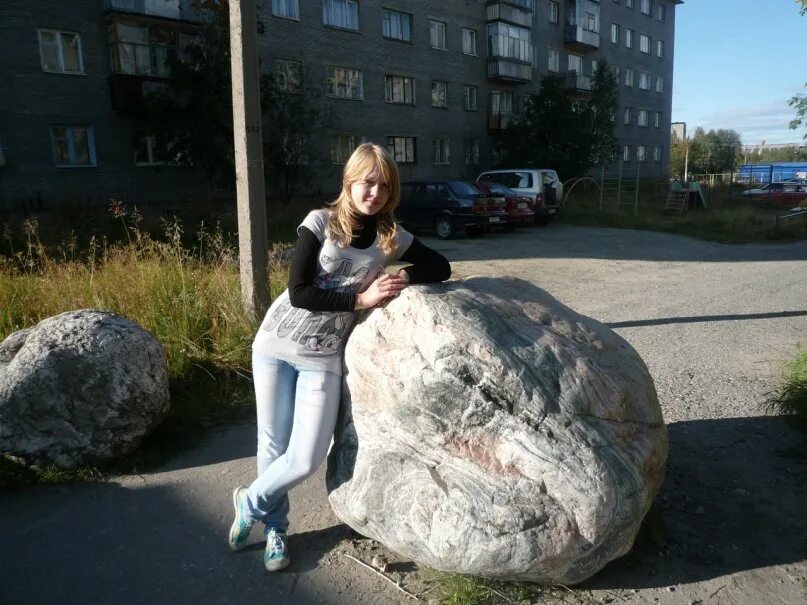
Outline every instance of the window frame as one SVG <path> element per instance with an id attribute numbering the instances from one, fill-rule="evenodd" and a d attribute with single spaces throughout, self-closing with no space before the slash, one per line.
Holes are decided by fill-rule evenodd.
<path id="1" fill-rule="evenodd" d="M 463 138 L 463 145 L 464 165 L 480 165 L 480 142 L 479 138 L 470 137 L 470 138 Z"/>
<path id="2" fill-rule="evenodd" d="M 56 168 L 90 168 L 97 167 L 97 160 L 94 137 L 94 127 L 90 125 L 76 124 L 52 124 L 49 128 L 49 132 L 51 143 L 52 159 Z M 75 129 L 82 129 L 86 131 L 87 151 L 88 163 L 75 163 L 76 154 L 75 141 L 73 133 Z M 65 140 L 67 147 L 68 157 L 71 161 L 67 163 L 59 163 L 56 145 L 56 140 Z M 54 129 L 61 128 L 65 129 L 65 137 L 57 137 Z"/>
<path id="3" fill-rule="evenodd" d="M 407 105 L 414 106 L 416 103 L 416 78 L 411 76 L 407 76 L 399 74 L 384 74 L 384 80 L 385 102 L 390 104 L 401 105 Z M 396 101 L 394 97 L 396 80 L 400 80 L 399 84 L 402 92 L 402 100 Z M 411 100 L 407 102 L 407 89 L 409 89 Z"/>
<path id="4" fill-rule="evenodd" d="M 39 28 L 37 31 L 37 38 L 40 57 L 40 65 L 43 72 L 48 73 L 68 75 L 86 75 L 83 60 L 83 50 L 80 33 L 66 30 L 57 30 L 45 28 Z M 75 36 L 77 41 L 77 55 L 79 67 L 79 71 L 65 70 L 64 48 L 62 39 L 63 35 Z M 55 38 L 55 46 L 57 54 L 58 69 L 50 69 L 46 67 L 43 51 L 42 33 L 54 34 Z"/>
<path id="5" fill-rule="evenodd" d="M 357 32 L 361 31 L 360 13 L 358 0 L 323 0 L 322 5 L 322 12 L 323 10 L 322 21 L 324 26 L 340 30 Z M 335 23 L 328 22 L 327 17 L 336 15 L 333 9 L 334 3 L 343 4 L 342 15 L 344 15 L 346 25 L 342 25 Z M 351 7 L 355 7 L 355 18 L 356 28 L 349 26 L 351 10 L 347 10 Z"/>
<path id="6" fill-rule="evenodd" d="M 364 142 L 364 137 L 358 134 L 340 133 L 331 136 L 330 144 L 331 163 L 338 165 L 345 164 L 356 148 Z M 347 146 L 351 148 L 344 160 L 340 156 L 340 143 L 343 138 L 355 139 L 355 141 L 349 141 Z"/>
<path id="7" fill-rule="evenodd" d="M 664 92 L 664 83 L 663 76 L 659 75 L 656 76 L 655 88 L 655 92 L 659 94 L 663 94 Z"/>
<path id="8" fill-rule="evenodd" d="M 635 83 L 634 76 L 634 69 L 629 67 L 625 69 L 625 86 L 633 88 Z"/>
<path id="9" fill-rule="evenodd" d="M 385 40 L 389 40 L 412 43 L 412 38 L 414 22 L 413 14 L 389 8 L 382 7 L 382 36 Z M 403 22 L 400 18 L 403 17 L 408 17 L 408 37 L 389 35 L 388 36 L 385 32 L 389 24 L 390 33 L 392 30 L 392 21 L 387 19 L 388 16 L 392 16 L 393 14 L 399 18 L 399 27 L 402 33 L 404 32 Z"/>
<path id="10" fill-rule="evenodd" d="M 631 28 L 625 28 L 625 48 L 633 49 L 635 44 L 635 31 Z"/>
<path id="11" fill-rule="evenodd" d="M 326 86 L 327 96 L 332 98 L 356 101 L 364 101 L 363 80 L 363 74 L 362 70 L 332 65 L 325 65 L 326 75 Z M 344 71 L 346 79 L 349 71 L 358 74 L 358 96 L 342 96 L 334 93 L 333 90 L 334 90 L 333 86 L 327 86 L 328 82 L 331 78 L 328 70 L 334 70 L 333 83 L 336 84 L 337 80 L 336 70 Z"/>
<path id="12" fill-rule="evenodd" d="M 560 53 L 559 49 L 551 47 L 547 47 L 548 52 L 547 57 L 547 68 L 549 72 L 554 73 L 560 73 Z M 553 63 L 552 58 L 555 57 L 554 68 L 553 70 Z"/>
<path id="13" fill-rule="evenodd" d="M 299 0 L 272 0 L 271 14 L 274 17 L 296 21 L 300 21 L 299 12 Z M 286 14 L 281 14 L 281 11 L 277 12 L 275 10 L 276 6 L 280 7 L 281 6 L 285 7 L 289 2 L 292 2 L 294 6 L 294 15 L 290 16 Z"/>
<path id="14" fill-rule="evenodd" d="M 387 135 L 387 148 L 397 165 L 413 165 L 417 164 L 417 137 L 402 135 Z M 402 142 L 403 147 L 402 151 L 402 155 L 398 155 L 397 143 Z M 408 159 L 410 148 L 412 153 L 411 161 Z"/>
<path id="15" fill-rule="evenodd" d="M 658 39 L 656 41 L 656 54 L 657 58 L 662 59 L 664 58 L 664 40 Z"/>
<path id="16" fill-rule="evenodd" d="M 548 22 L 553 25 L 559 25 L 559 20 L 560 6 L 558 0 L 548 0 Z"/>
<path id="17" fill-rule="evenodd" d="M 443 109 L 448 109 L 448 81 L 432 80 L 431 89 L 431 107 Z M 440 102 L 439 93 L 440 84 L 443 90 L 442 99 L 442 104 L 436 104 L 435 101 Z M 438 98 L 436 100 L 435 98 L 436 87 L 437 89 Z"/>
<path id="18" fill-rule="evenodd" d="M 468 85 L 464 85 L 463 98 L 463 103 L 464 111 L 478 111 L 478 86 L 474 85 Z M 470 97 L 469 92 L 473 91 L 473 104 L 469 103 Z"/>
<path id="19" fill-rule="evenodd" d="M 436 19 L 431 18 L 429 19 L 430 29 L 430 48 L 438 50 L 447 51 L 447 23 Z M 435 46 L 435 31 L 439 31 L 440 27 L 442 30 L 442 46 Z M 437 30 L 435 30 L 435 26 L 437 26 Z"/>
<path id="20" fill-rule="evenodd" d="M 666 7 L 662 2 L 657 2 L 656 7 L 656 20 L 663 23 L 666 19 Z"/>
<path id="21" fill-rule="evenodd" d="M 661 156 L 662 154 L 660 145 L 654 145 L 653 148 L 653 161 L 656 162 L 661 162 Z"/>
<path id="22" fill-rule="evenodd" d="M 275 58 L 275 77 L 279 90 L 290 93 L 302 93 L 303 67 L 302 62 L 295 59 Z M 291 86 L 289 82 L 289 74 L 280 69 L 281 64 L 288 67 L 292 66 L 296 66 L 298 70 L 297 81 Z"/>
<path id="23" fill-rule="evenodd" d="M 432 137 L 433 165 L 451 165 L 450 152 L 450 138 L 446 137 Z M 441 143 L 445 145 L 441 150 Z M 445 157 L 441 157 L 444 153 Z"/>
<path id="24" fill-rule="evenodd" d="M 463 27 L 462 32 L 463 54 L 469 56 L 478 57 L 478 34 L 476 29 L 469 28 Z M 466 34 L 473 34 L 467 38 L 467 39 L 473 41 L 473 52 L 466 51 L 466 38 Z"/>
<path id="25" fill-rule="evenodd" d="M 624 163 L 628 163 L 632 161 L 631 158 L 631 145 L 629 145 L 625 144 L 624 146 L 623 144 L 622 162 Z"/>
<path id="26" fill-rule="evenodd" d="M 639 76 L 638 89 L 645 91 L 650 91 L 650 76 L 649 72 L 639 71 Z M 643 80 L 647 84 L 643 87 Z"/>
<path id="27" fill-rule="evenodd" d="M 632 107 L 625 107 L 623 113 L 623 126 L 632 126 Z"/>
<path id="28" fill-rule="evenodd" d="M 652 11 L 651 0 L 640 0 L 640 13 L 648 16 L 652 16 Z M 646 11 L 645 9 L 646 6 Z"/>
<path id="29" fill-rule="evenodd" d="M 661 120 L 662 112 L 658 111 L 654 111 L 654 128 L 660 128 L 661 126 Z"/>
<path id="30" fill-rule="evenodd" d="M 644 54 L 650 54 L 651 42 L 651 38 L 648 34 L 640 33 L 639 38 L 640 43 L 639 48 L 640 52 Z"/>
<path id="31" fill-rule="evenodd" d="M 644 144 L 637 144 L 636 149 L 636 161 L 639 163 L 643 163 L 647 161 L 647 146 Z"/>
<path id="32" fill-rule="evenodd" d="M 620 24 L 616 23 L 611 23 L 611 44 L 617 46 L 618 46 L 620 41 L 621 35 L 621 31 Z"/>
<path id="33" fill-rule="evenodd" d="M 637 115 L 637 127 L 647 128 L 649 125 L 649 110 L 643 108 L 638 110 Z"/>

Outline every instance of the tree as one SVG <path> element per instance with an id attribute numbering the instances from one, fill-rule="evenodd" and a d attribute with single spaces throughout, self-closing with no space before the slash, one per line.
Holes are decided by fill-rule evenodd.
<path id="1" fill-rule="evenodd" d="M 736 131 L 723 129 L 706 131 L 701 127 L 697 127 L 689 140 L 682 141 L 673 133 L 671 140 L 671 156 L 670 173 L 683 178 L 685 164 L 688 164 L 687 170 L 690 174 L 721 173 L 733 170 L 737 166 L 738 155 L 742 148 L 741 136 Z"/>
<path id="2" fill-rule="evenodd" d="M 788 105 L 795 108 L 797 118 L 790 121 L 789 125 L 790 129 L 796 130 L 803 125 L 807 126 L 807 94 L 802 93 L 798 93 L 788 100 Z M 807 15 L 807 0 L 795 0 L 801 6 L 800 13 L 802 16 Z M 807 140 L 807 132 L 805 132 L 802 139 Z M 804 86 L 807 87 L 807 82 Z"/>
<path id="3" fill-rule="evenodd" d="M 499 148 L 506 156 L 509 163 L 527 166 L 551 166 L 563 175 L 583 175 L 593 167 L 602 166 L 612 162 L 618 151 L 618 141 L 614 133 L 614 120 L 619 102 L 616 81 L 612 70 L 602 62 L 594 76 L 591 96 L 588 101 L 582 101 L 572 96 L 563 76 L 549 75 L 542 78 L 539 94 L 529 96 L 519 117 L 502 132 L 497 143 Z"/>

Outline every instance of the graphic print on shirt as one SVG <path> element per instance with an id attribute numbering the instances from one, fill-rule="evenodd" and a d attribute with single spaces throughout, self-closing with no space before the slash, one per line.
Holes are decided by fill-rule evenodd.
<path id="1" fill-rule="evenodd" d="M 265 322 L 263 329 L 272 332 L 276 330 L 277 338 L 289 339 L 309 351 L 327 355 L 337 353 L 340 344 L 353 322 L 354 316 L 353 312 L 313 312 L 292 306 L 289 299 L 282 301 Z M 314 284 L 319 289 L 357 293 L 361 291 L 370 272 L 370 267 L 363 266 L 353 273 L 354 262 L 346 258 L 333 258 L 323 254 L 320 259 L 321 265 L 326 271 L 315 277 Z M 379 265 L 376 272 L 383 271 L 383 267 Z"/>

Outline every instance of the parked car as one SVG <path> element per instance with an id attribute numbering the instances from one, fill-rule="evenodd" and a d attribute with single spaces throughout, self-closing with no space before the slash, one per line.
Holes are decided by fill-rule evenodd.
<path id="1" fill-rule="evenodd" d="M 423 230 L 432 232 L 441 239 L 451 239 L 459 230 L 463 230 L 470 236 L 482 235 L 491 225 L 502 225 L 506 224 L 505 200 L 503 196 L 485 194 L 468 182 L 458 180 L 425 179 L 403 183 L 401 191 L 401 203 L 396 213 L 406 228 L 412 230 Z"/>
<path id="2" fill-rule="evenodd" d="M 502 184 L 489 181 L 475 181 L 474 186 L 482 192 L 491 195 L 499 195 L 504 197 L 506 202 L 507 224 L 503 227 L 509 231 L 519 225 L 533 224 L 535 220 L 534 204 L 532 199 L 525 195 L 518 194 Z"/>
<path id="3" fill-rule="evenodd" d="M 778 182 L 770 183 L 762 187 L 748 190 L 744 192 L 744 196 L 748 197 L 755 201 L 762 203 L 770 203 L 771 206 L 777 207 L 788 208 L 798 206 L 807 199 L 807 182 L 801 183 L 797 179 L 784 182 Z"/>
<path id="4" fill-rule="evenodd" d="M 562 203 L 563 186 L 555 170 L 526 168 L 524 169 L 500 169 L 483 172 L 477 177 L 477 181 L 490 181 L 499 183 L 511 189 L 515 192 L 530 197 L 534 202 L 535 220 L 536 224 L 545 225 L 549 223 L 561 209 Z"/>

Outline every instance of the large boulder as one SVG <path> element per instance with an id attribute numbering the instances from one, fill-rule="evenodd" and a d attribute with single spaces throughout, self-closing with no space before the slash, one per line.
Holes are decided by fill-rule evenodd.
<path id="1" fill-rule="evenodd" d="M 346 348 L 342 409 L 326 475 L 331 506 L 339 518 L 359 532 L 420 563 L 442 570 L 504 579 L 573 584 L 590 577 L 611 560 L 628 552 L 662 481 L 667 457 L 667 435 L 651 376 L 636 351 L 609 328 L 564 306 L 543 290 L 517 278 L 474 278 L 452 283 L 410 287 L 384 308 L 375 310 L 355 328 Z"/>
<path id="2" fill-rule="evenodd" d="M 131 452 L 153 428 L 157 426 L 169 409 L 167 369 L 164 352 L 156 338 L 133 322 L 110 313 L 88 310 L 80 310 L 61 314 L 44 320 L 32 328 L 14 333 L 0 344 L 0 452 L 14 455 L 35 463 L 50 463 L 67 468 L 81 464 L 98 462 Z"/>

